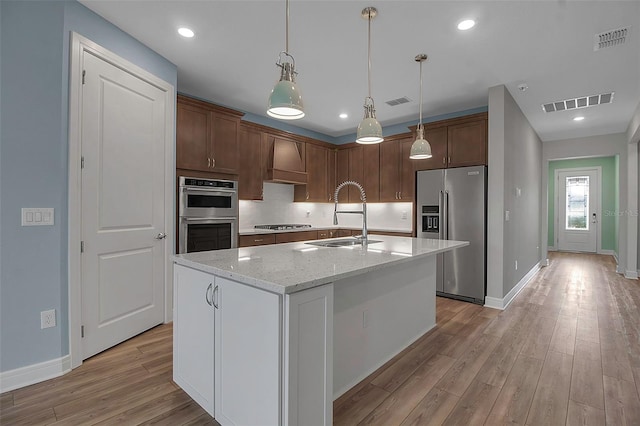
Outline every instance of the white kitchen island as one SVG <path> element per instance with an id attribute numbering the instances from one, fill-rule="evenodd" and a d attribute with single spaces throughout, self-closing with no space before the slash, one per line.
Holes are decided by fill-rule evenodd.
<path id="1" fill-rule="evenodd" d="M 366 246 L 320 247 L 303 243 L 293 243 L 174 255 L 174 381 L 223 425 L 331 425 L 333 400 L 342 394 L 435 326 L 435 300 L 436 254 L 466 246 L 466 242 L 372 235 L 369 239 L 380 241 Z"/>

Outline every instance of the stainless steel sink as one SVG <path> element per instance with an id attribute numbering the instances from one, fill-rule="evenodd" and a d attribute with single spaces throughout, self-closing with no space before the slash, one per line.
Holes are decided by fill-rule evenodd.
<path id="1" fill-rule="evenodd" d="M 336 247 L 362 245 L 362 240 L 350 238 L 351 239 L 331 240 L 323 240 L 307 242 L 305 244 L 320 246 L 325 247 Z M 379 240 L 371 240 L 369 239 L 366 244 L 370 244 L 382 242 Z"/>

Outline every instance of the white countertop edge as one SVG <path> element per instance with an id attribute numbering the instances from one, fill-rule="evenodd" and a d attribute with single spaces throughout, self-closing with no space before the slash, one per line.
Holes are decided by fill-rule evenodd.
<path id="1" fill-rule="evenodd" d="M 388 266 L 411 262 L 419 259 L 460 248 L 469 245 L 469 242 L 463 241 L 450 241 L 451 245 L 449 247 L 438 249 L 433 249 L 427 252 L 416 254 L 410 257 L 399 257 L 376 264 L 361 268 L 332 275 L 328 275 L 321 278 L 302 281 L 296 284 L 288 285 L 283 285 L 260 279 L 256 277 L 238 273 L 209 264 L 190 260 L 182 257 L 186 255 L 173 255 L 171 260 L 178 264 L 215 275 L 278 294 L 289 294 L 337 281 L 354 276 L 384 268 Z M 278 246 L 283 248 L 300 244 L 300 242 L 280 244 Z M 335 250 L 335 247 L 319 247 L 319 249 L 330 250 Z M 263 250 L 274 245 L 267 245 L 258 247 Z M 409 238 L 407 237 L 394 237 L 397 238 Z"/>

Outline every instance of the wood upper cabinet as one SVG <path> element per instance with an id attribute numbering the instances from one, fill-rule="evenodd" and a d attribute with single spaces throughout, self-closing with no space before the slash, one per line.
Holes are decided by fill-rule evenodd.
<path id="1" fill-rule="evenodd" d="M 379 145 L 359 145 L 354 147 L 340 150 L 337 151 L 336 182 L 336 186 L 348 180 L 360 183 L 363 187 L 367 198 L 367 202 L 375 202 L 379 201 L 379 181 L 380 177 L 379 166 L 380 153 L 379 149 Z M 359 190 L 354 186 L 349 185 L 341 190 L 339 196 L 339 202 L 343 202 L 358 203 L 362 202 Z"/>
<path id="2" fill-rule="evenodd" d="M 448 127 L 448 167 L 458 167 L 478 165 L 482 165 L 487 163 L 487 120 L 478 120 L 470 122 L 454 125 Z"/>
<path id="3" fill-rule="evenodd" d="M 336 187 L 345 181 L 349 180 L 349 150 L 347 149 L 337 150 L 336 157 Z M 349 202 L 349 193 L 347 188 L 343 189 L 345 190 L 341 190 L 338 196 L 338 202 L 344 203 Z"/>
<path id="4" fill-rule="evenodd" d="M 238 198 L 244 200 L 263 200 L 263 184 L 264 168 L 262 150 L 262 132 L 241 124 L 239 134 L 239 147 L 242 154 L 239 159 L 240 165 L 238 175 Z"/>
<path id="5" fill-rule="evenodd" d="M 232 174 L 237 174 L 239 169 L 239 155 L 238 144 L 239 126 L 242 113 L 191 98 L 179 95 L 177 99 L 176 152 L 176 168 L 181 169 Z"/>
<path id="6" fill-rule="evenodd" d="M 440 127 L 429 129 L 425 129 L 425 138 L 430 144 L 432 153 L 432 157 L 428 159 L 414 160 L 410 160 L 413 162 L 415 170 L 428 170 L 446 168 L 447 166 L 447 126 Z"/>
<path id="7" fill-rule="evenodd" d="M 401 139 L 391 140 L 380 144 L 380 181 L 379 201 L 384 202 L 403 202 L 413 201 L 415 180 L 415 170 L 413 160 L 409 159 L 410 150 L 413 142 L 413 137 L 407 136 Z"/>
<path id="8" fill-rule="evenodd" d="M 328 148 L 310 143 L 306 143 L 306 161 L 307 185 L 296 185 L 294 191 L 294 201 L 321 202 L 330 202 L 329 173 L 330 163 L 328 158 L 331 152 Z"/>
<path id="9" fill-rule="evenodd" d="M 423 160 L 415 160 L 414 166 L 416 170 L 425 170 L 478 165 L 487 165 L 487 126 L 488 116 L 486 112 L 469 116 L 456 118 L 441 122 L 428 124 L 425 129 L 425 136 L 432 148 L 432 158 Z"/>

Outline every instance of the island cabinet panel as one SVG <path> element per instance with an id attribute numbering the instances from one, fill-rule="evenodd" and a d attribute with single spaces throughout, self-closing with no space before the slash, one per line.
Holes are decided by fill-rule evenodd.
<path id="1" fill-rule="evenodd" d="M 285 320 L 284 353 L 286 370 L 285 374 L 284 425 L 333 425 L 333 334 L 334 300 L 333 295 L 334 287 L 332 283 L 292 294 L 285 295 Z"/>
<path id="2" fill-rule="evenodd" d="M 177 99 L 176 144 L 176 169 L 191 170 L 229 174 L 237 174 L 239 167 L 238 137 L 240 120 L 243 114 L 236 111 L 184 96 L 180 94 Z"/>
<path id="3" fill-rule="evenodd" d="M 214 323 L 215 313 L 211 299 L 214 285 L 214 276 L 178 265 L 174 265 L 174 308 L 173 379 L 183 390 L 212 416 L 215 417 L 214 383 Z"/>
<path id="4" fill-rule="evenodd" d="M 262 146 L 262 133 L 258 131 L 245 126 L 241 126 L 239 136 L 239 146 L 242 153 L 240 157 L 240 164 L 238 176 L 238 198 L 244 200 L 263 200 L 263 177 L 265 172 L 263 163 Z"/>
<path id="5" fill-rule="evenodd" d="M 215 418 L 221 425 L 281 425 L 281 338 L 282 334 L 280 310 L 281 296 L 220 277 L 215 277 L 215 287 L 212 295 L 215 308 Z"/>

